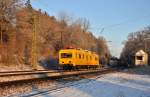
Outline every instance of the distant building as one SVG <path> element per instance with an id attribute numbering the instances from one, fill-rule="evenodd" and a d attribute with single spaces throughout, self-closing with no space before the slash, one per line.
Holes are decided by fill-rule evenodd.
<path id="1" fill-rule="evenodd" d="M 136 52 L 135 57 L 135 64 L 136 66 L 143 65 L 148 65 L 148 54 L 142 50 L 138 50 L 140 51 Z"/>

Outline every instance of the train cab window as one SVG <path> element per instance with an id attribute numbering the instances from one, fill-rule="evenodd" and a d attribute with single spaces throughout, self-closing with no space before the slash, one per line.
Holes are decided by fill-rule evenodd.
<path id="1" fill-rule="evenodd" d="M 72 58 L 72 53 L 61 53 L 61 58 Z"/>

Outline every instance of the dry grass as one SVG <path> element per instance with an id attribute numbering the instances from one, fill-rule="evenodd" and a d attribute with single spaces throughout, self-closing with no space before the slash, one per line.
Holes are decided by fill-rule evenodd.
<path id="1" fill-rule="evenodd" d="M 150 66 L 140 66 L 142 67 L 137 67 L 128 69 L 124 71 L 124 72 L 136 74 L 145 75 L 150 75 Z"/>

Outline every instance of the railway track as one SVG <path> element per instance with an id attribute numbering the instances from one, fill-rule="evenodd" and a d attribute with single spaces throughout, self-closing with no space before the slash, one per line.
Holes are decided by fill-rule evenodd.
<path id="1" fill-rule="evenodd" d="M 102 70 L 96 73 L 97 72 L 92 72 L 92 74 L 95 74 L 93 75 L 97 77 L 95 78 L 94 79 L 94 80 L 93 79 L 85 78 L 85 80 L 81 81 L 83 80 L 73 81 L 66 81 L 62 79 L 57 79 L 55 80 L 59 83 L 54 86 L 49 85 L 51 86 L 50 87 L 45 89 L 35 89 L 34 91 L 24 94 L 11 95 L 8 97 L 17 97 L 15 96 L 20 97 L 31 97 L 35 96 L 39 97 L 41 95 L 45 95 L 52 92 L 57 91 L 59 91 L 64 88 L 78 85 L 86 83 L 93 81 L 94 81 L 96 79 L 102 77 L 102 73 L 103 74 L 109 73 L 114 71 L 109 69 L 104 69 L 106 70 Z M 81 76 L 74 76 L 76 77 L 74 77 L 72 78 L 77 78 Z M 86 75 L 91 74 L 91 73 L 86 73 Z M 85 75 L 83 74 L 82 74 L 80 75 Z M 68 78 L 70 77 L 68 76 L 67 76 Z M 83 79 L 82 76 L 81 78 Z"/>
<path id="2" fill-rule="evenodd" d="M 48 77 L 29 79 L 23 80 L 19 80 L 7 82 L 0 83 L 0 88 L 2 89 L 7 89 L 6 88 L 9 89 L 10 87 L 10 89 L 14 87 L 15 86 L 20 87 L 28 85 L 34 89 L 35 88 L 31 86 L 37 85 L 37 83 L 43 83 L 47 82 L 46 83 L 50 81 L 51 83 L 51 81 L 55 81 L 61 84 L 55 85 L 55 87 L 43 89 L 38 89 L 36 88 L 34 92 L 27 92 L 30 94 L 27 94 L 23 95 L 23 94 L 19 92 L 17 92 L 21 94 L 18 95 L 17 93 L 13 94 L 15 93 L 8 93 L 10 94 L 6 96 L 13 97 L 27 97 L 34 96 L 50 92 L 54 91 L 58 91 L 63 88 L 76 85 L 80 84 L 82 83 L 73 83 L 77 81 L 78 82 L 77 80 L 73 82 L 69 80 L 69 82 L 65 82 L 64 79 L 76 78 L 80 78 L 79 80 L 88 78 L 92 75 L 96 76 L 100 76 L 99 75 L 111 72 L 115 72 L 115 70 L 106 68 L 102 70 L 94 70 L 88 71 L 84 70 L 78 71 L 65 71 L 57 72 L 57 74 L 55 73 L 50 73 L 50 76 Z M 60 82 L 56 80 L 58 80 L 63 80 Z M 7 90 L 6 90 L 6 94 L 7 92 Z M 3 93 L 5 93 L 4 90 Z M 85 83 L 87 82 L 82 82 Z"/>
<path id="3" fill-rule="evenodd" d="M 93 81 L 89 79 L 85 81 L 75 82 L 68 82 L 59 84 L 56 86 L 52 87 L 42 90 L 37 90 L 28 94 L 19 95 L 17 96 L 26 97 L 30 97 L 44 95 L 51 93 L 49 92 L 59 91 L 64 88 L 74 86 L 81 84 L 87 83 Z"/>
<path id="4" fill-rule="evenodd" d="M 10 71 L 4 72 L 0 72 L 0 77 L 14 76 L 25 75 L 39 74 L 51 73 L 55 73 L 59 71 L 57 70 L 36 70 L 32 71 Z"/>
<path id="5" fill-rule="evenodd" d="M 53 73 L 58 73 L 71 72 L 78 72 L 82 71 L 80 72 L 84 71 L 88 71 L 86 70 L 81 70 L 71 71 L 57 70 L 31 70 L 29 71 L 12 71 L 0 72 L 0 77 L 14 76 L 25 75 L 39 74 Z"/>
<path id="6" fill-rule="evenodd" d="M 103 68 L 105 69 L 97 70 L 79 70 L 71 71 L 57 70 L 41 70 L 27 71 L 14 71 L 0 72 L 0 77 L 16 76 L 23 75 L 28 75 L 41 74 L 45 74 L 54 73 L 58 74 L 58 73 L 63 75 L 66 74 L 76 74 L 80 73 L 78 74 L 85 73 L 90 73 L 94 72 L 92 73 L 105 70 L 109 69 L 107 68 Z"/>
<path id="7" fill-rule="evenodd" d="M 87 79 L 84 81 L 80 80 L 82 81 L 72 82 L 68 81 L 70 82 L 66 82 L 64 81 L 63 83 L 63 81 L 57 85 L 55 85 L 55 86 L 44 89 L 37 89 L 29 93 L 24 94 L 14 95 L 12 96 L 26 97 L 31 97 L 36 96 L 45 95 L 51 92 L 58 91 L 59 91 L 64 88 L 74 86 L 81 84 L 87 83 L 95 80 L 90 79 Z M 114 71 L 112 70 L 106 70 L 105 68 L 105 70 L 97 72 L 97 73 L 101 74 L 97 76 L 99 77 L 93 78 L 96 79 L 102 77 L 101 75 L 107 73 Z M 9 96 L 10 97 L 13 95 Z M 92 73 L 94 73 L 93 71 Z"/>
<path id="8" fill-rule="evenodd" d="M 105 69 L 97 70 L 88 70 L 90 71 L 85 70 L 71 71 L 64 71 L 60 70 L 62 71 L 56 70 L 45 70 L 29 71 L 18 71 L 4 72 L 0 72 L 0 78 L 4 78 L 15 77 L 13 78 L 20 76 L 31 76 L 33 77 L 27 79 L 21 78 L 23 79 L 12 80 L 0 82 L 0 84 L 8 83 L 11 82 L 15 82 L 28 80 L 32 80 L 44 78 L 57 78 L 66 77 L 79 75 L 83 75 L 88 74 L 101 72 L 106 71 L 109 69 L 107 68 L 103 68 Z M 109 70 L 110 72 L 110 69 Z"/>

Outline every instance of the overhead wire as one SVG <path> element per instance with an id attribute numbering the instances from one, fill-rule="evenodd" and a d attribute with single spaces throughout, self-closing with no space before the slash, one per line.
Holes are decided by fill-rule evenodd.
<path id="1" fill-rule="evenodd" d="M 116 27 L 121 25 L 130 23 L 134 21 L 138 21 L 144 18 L 145 19 L 146 18 L 150 18 L 150 15 L 146 15 L 138 18 L 129 19 L 125 21 L 123 21 L 119 23 L 114 24 L 102 27 L 94 28 L 92 29 L 96 29 L 100 30 L 99 33 L 103 33 L 105 29 L 112 28 Z"/>

